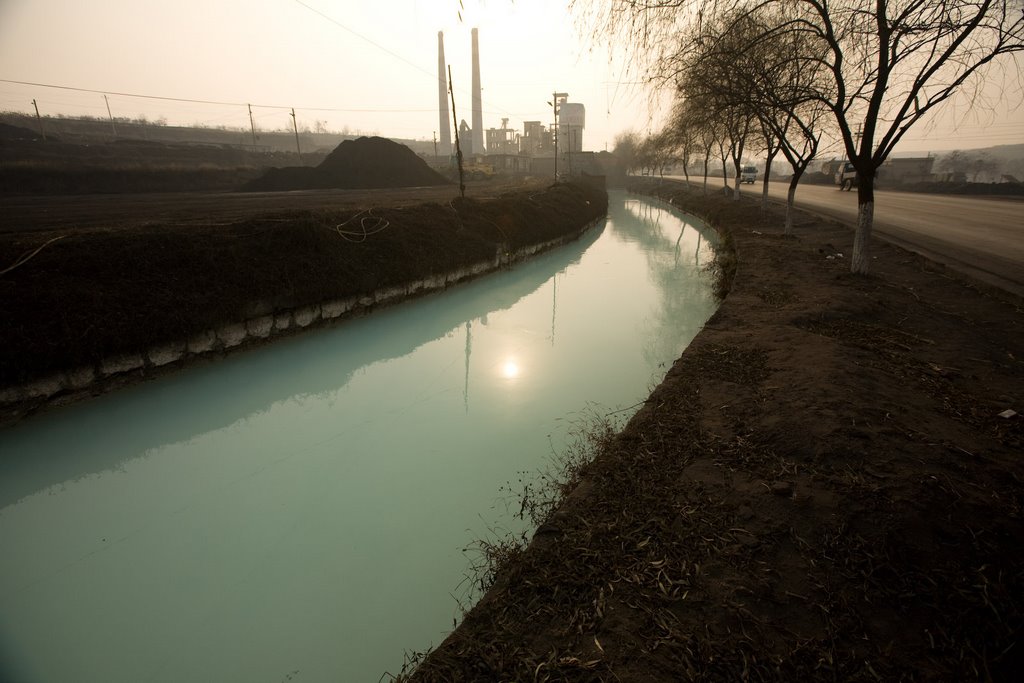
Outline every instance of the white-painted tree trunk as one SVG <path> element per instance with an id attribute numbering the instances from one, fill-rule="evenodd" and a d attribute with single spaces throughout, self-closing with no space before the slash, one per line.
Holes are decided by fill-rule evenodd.
<path id="1" fill-rule="evenodd" d="M 871 233 L 873 225 L 874 195 L 874 184 L 876 169 L 871 167 L 866 173 L 859 167 L 857 171 L 858 195 L 858 204 L 857 225 L 855 230 L 853 250 L 851 257 L 851 273 L 867 275 L 870 271 L 870 256 L 869 249 Z"/>
<path id="2" fill-rule="evenodd" d="M 873 221 L 873 211 L 874 205 L 873 201 L 858 202 L 858 219 L 855 231 L 853 251 L 851 259 L 851 273 L 868 274 L 870 270 L 870 262 L 869 245 Z"/>
<path id="3" fill-rule="evenodd" d="M 790 182 L 787 194 L 787 201 L 785 218 L 784 233 L 785 235 L 789 236 L 793 234 L 794 221 L 793 217 L 794 211 L 795 195 L 797 184 L 795 180 Z"/>

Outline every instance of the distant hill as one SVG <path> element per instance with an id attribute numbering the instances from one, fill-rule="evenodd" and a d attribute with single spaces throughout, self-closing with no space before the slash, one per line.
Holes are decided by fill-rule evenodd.
<path id="1" fill-rule="evenodd" d="M 908 158 L 929 156 L 940 157 L 955 151 L 961 151 L 973 154 L 987 154 L 996 159 L 1009 160 L 1024 159 L 1024 143 L 974 148 L 965 146 L 939 150 L 933 150 L 929 152 L 895 152 L 890 156 L 900 158 Z"/>
<path id="2" fill-rule="evenodd" d="M 1024 143 L 1020 144 L 1015 144 L 994 146 L 975 150 L 970 150 L 979 153 L 987 153 L 993 157 L 1006 160 L 1015 160 L 1024 159 Z"/>

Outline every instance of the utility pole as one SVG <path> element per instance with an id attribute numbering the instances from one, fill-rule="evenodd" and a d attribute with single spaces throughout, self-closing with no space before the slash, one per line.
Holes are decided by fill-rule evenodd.
<path id="1" fill-rule="evenodd" d="M 463 156 L 461 150 L 458 131 L 459 131 L 456 112 L 450 64 L 448 67 L 449 92 L 451 97 L 453 122 L 454 121 L 456 153 L 458 166 L 460 185 L 460 194 L 463 199 L 465 198 L 465 190 L 463 166 Z"/>
<path id="2" fill-rule="evenodd" d="M 109 119 L 111 123 L 113 136 L 116 138 L 117 136 L 117 132 L 116 127 L 111 111 L 108 98 L 106 94 L 104 94 L 103 97 L 105 101 Z"/>
<path id="3" fill-rule="evenodd" d="M 568 97 L 568 93 L 562 93 L 554 92 L 552 102 L 554 117 L 554 142 L 555 162 L 554 167 L 556 181 L 558 177 L 558 148 L 559 126 L 558 122 L 560 106 L 563 100 Z"/>
<path id="4" fill-rule="evenodd" d="M 255 152 L 256 144 L 256 137 L 254 121 L 253 117 L 251 104 L 248 104 L 248 111 L 251 125 L 252 139 L 252 143 Z"/>
<path id="5" fill-rule="evenodd" d="M 291 116 L 293 120 L 293 128 L 295 135 L 297 151 L 298 156 L 300 165 L 302 165 L 301 151 L 299 141 L 299 136 L 297 131 L 297 127 L 296 116 L 294 108 L 291 108 Z"/>
<path id="6" fill-rule="evenodd" d="M 46 141 L 46 136 L 45 132 L 39 111 L 37 103 L 33 98 L 32 103 L 35 109 L 36 116 L 39 127 L 40 133 L 42 137 L 44 142 Z"/>
<path id="7" fill-rule="evenodd" d="M 552 104 L 553 108 L 554 130 L 554 175 L 556 182 L 558 178 L 558 110 L 557 93 L 553 93 L 553 97 Z"/>
<path id="8" fill-rule="evenodd" d="M 433 133 L 433 141 L 434 151 L 435 163 L 438 156 L 437 145 L 437 134 L 435 130 Z"/>
<path id="9" fill-rule="evenodd" d="M 572 157 L 574 132 L 570 126 L 568 133 L 568 140 L 569 144 L 568 149 L 568 173 L 571 179 L 573 174 L 572 165 Z"/>

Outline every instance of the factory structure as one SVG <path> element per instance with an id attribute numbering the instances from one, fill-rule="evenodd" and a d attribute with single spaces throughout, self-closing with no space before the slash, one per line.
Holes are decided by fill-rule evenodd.
<path id="1" fill-rule="evenodd" d="M 594 152 L 584 152 L 585 108 L 583 104 L 570 102 L 568 92 L 551 93 L 552 121 L 524 121 L 521 131 L 508 126 L 510 119 L 502 118 L 500 127 L 484 129 L 478 29 L 472 28 L 471 110 L 470 123 L 462 118 L 458 126 L 458 139 L 465 163 L 472 168 L 485 168 L 495 173 L 513 173 L 556 176 L 603 175 L 602 160 Z M 438 132 L 435 138 L 434 166 L 449 167 L 455 163 L 455 139 L 452 133 L 453 118 L 449 108 L 451 101 L 448 86 L 448 68 L 445 60 L 443 32 L 438 32 Z"/>

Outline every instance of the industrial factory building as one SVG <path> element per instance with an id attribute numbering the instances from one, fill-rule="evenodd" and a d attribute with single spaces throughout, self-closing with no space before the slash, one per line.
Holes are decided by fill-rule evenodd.
<path id="1" fill-rule="evenodd" d="M 509 128 L 509 118 L 501 118 L 501 128 L 483 129 L 483 119 L 478 28 L 471 31 L 472 41 L 471 123 L 461 119 L 458 130 L 458 143 L 467 164 L 492 168 L 496 172 L 567 176 L 584 173 L 604 174 L 593 152 L 584 152 L 585 107 L 582 103 L 568 102 L 568 93 L 553 93 L 551 102 L 553 122 L 549 127 L 540 121 L 524 121 L 522 131 Z M 438 32 L 438 59 L 439 133 L 435 140 L 436 155 L 433 161 L 436 167 L 448 167 L 453 163 L 456 151 L 451 129 L 453 120 L 449 109 L 448 70 L 444 55 L 443 32 Z"/>

